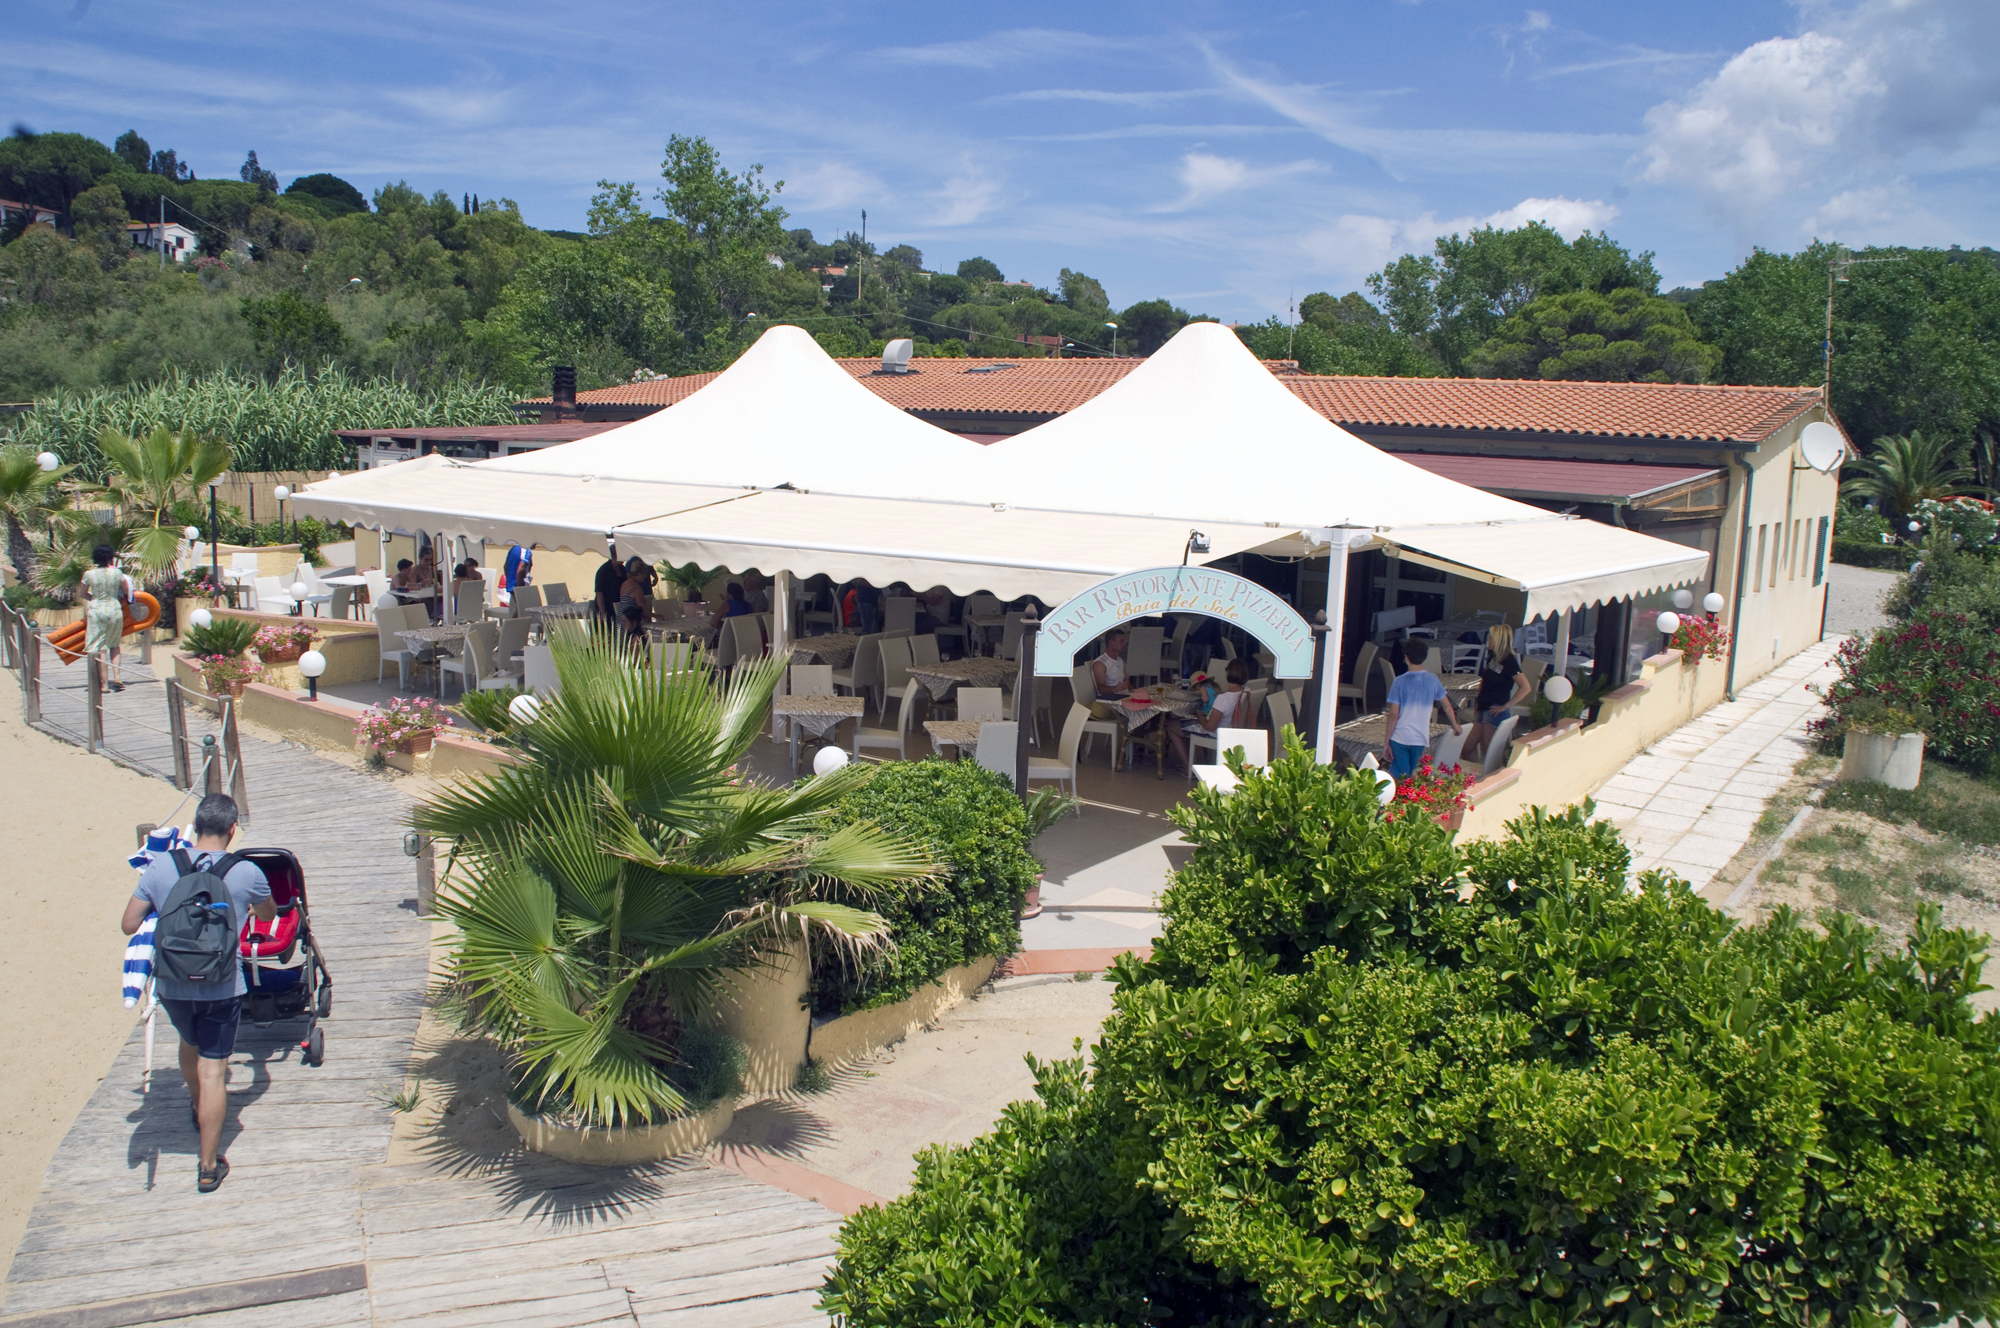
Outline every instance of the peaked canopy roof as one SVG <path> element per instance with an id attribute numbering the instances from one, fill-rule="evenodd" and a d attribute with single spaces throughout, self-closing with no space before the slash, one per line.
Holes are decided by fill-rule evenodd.
<path id="1" fill-rule="evenodd" d="M 1060 418 L 929 473 L 926 496 L 944 500 L 1006 503 L 1019 507 L 1311 528 L 1343 525 L 1373 528 L 1548 520 L 1547 512 L 1437 476 L 1375 447 L 1325 419 L 1279 382 L 1231 330 L 1217 323 L 1189 324 L 1137 369 L 1091 400 Z M 861 474 L 843 492 L 878 492 L 879 475 Z"/>
<path id="2" fill-rule="evenodd" d="M 977 452 L 979 446 L 908 415 L 861 386 L 801 328 L 783 325 L 770 328 L 730 367 L 675 407 L 585 439 L 483 463 L 487 471 L 729 487 L 818 489 L 839 486 L 858 471 L 879 472 L 882 478 L 871 491 L 884 496 L 915 496 L 902 478 Z"/>

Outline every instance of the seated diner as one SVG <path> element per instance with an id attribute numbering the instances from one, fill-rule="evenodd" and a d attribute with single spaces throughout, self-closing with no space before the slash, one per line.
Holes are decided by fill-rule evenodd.
<path id="1" fill-rule="evenodd" d="M 1226 668 L 1223 689 L 1208 694 L 1198 717 L 1183 720 L 1167 728 L 1167 736 L 1180 769 L 1187 769 L 1191 763 L 1188 734 L 1212 734 L 1222 727 L 1247 727 L 1254 717 L 1246 713 L 1248 696 L 1244 689 L 1249 679 L 1249 663 L 1244 658 L 1230 660 Z M 1212 681 L 1204 687 L 1214 687 Z"/>

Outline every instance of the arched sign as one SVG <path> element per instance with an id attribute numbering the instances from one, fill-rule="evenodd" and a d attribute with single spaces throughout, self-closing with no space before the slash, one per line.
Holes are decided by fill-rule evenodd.
<path id="1" fill-rule="evenodd" d="M 1210 568 L 1181 566 L 1148 569 L 1115 576 L 1072 597 L 1043 618 L 1036 642 L 1034 669 L 1035 676 L 1070 676 L 1076 651 L 1085 643 L 1113 627 L 1136 618 L 1179 613 L 1213 617 L 1241 628 L 1269 649 L 1275 658 L 1273 673 L 1280 678 L 1309 678 L 1313 671 L 1313 632 L 1293 608 L 1264 588 L 1235 574 Z"/>

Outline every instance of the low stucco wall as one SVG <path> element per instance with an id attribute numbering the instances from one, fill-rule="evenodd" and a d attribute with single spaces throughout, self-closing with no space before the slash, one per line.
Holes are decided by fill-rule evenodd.
<path id="1" fill-rule="evenodd" d="M 794 942 L 767 964 L 730 973 L 711 1016 L 716 1026 L 743 1044 L 748 1062 L 742 1090 L 752 1095 L 787 1091 L 795 1087 L 800 1069 L 806 1064 L 811 1015 L 805 1003 L 811 970 L 803 942 Z"/>
<path id="2" fill-rule="evenodd" d="M 899 1003 L 824 1020 L 810 1028 L 809 1059 L 826 1064 L 838 1064 L 889 1047 L 931 1023 L 940 1014 L 959 1003 L 990 979 L 998 958 L 989 956 L 952 969 Z"/>
<path id="3" fill-rule="evenodd" d="M 1678 650 L 1669 650 L 1643 661 L 1639 678 L 1605 698 L 1594 724 L 1571 720 L 1521 736 L 1514 740 L 1506 767 L 1474 785 L 1460 832 L 1461 838 L 1497 838 L 1505 834 L 1505 822 L 1519 817 L 1530 805 L 1557 810 L 1581 802 L 1645 748 L 1725 699 L 1726 670 L 1723 661 L 1684 662 Z"/>

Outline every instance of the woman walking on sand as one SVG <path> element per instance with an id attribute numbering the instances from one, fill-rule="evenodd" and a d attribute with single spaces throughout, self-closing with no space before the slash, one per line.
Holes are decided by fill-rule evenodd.
<path id="1" fill-rule="evenodd" d="M 93 552 L 93 568 L 83 575 L 83 588 L 88 597 L 85 648 L 87 653 L 101 653 L 108 662 L 109 689 L 121 693 L 125 689 L 120 678 L 120 642 L 124 631 L 125 607 L 130 598 L 126 577 L 115 565 L 115 554 L 109 545 L 98 545 Z"/>

